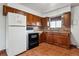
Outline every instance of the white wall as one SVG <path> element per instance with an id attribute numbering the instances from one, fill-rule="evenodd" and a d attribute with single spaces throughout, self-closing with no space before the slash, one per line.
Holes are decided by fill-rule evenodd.
<path id="1" fill-rule="evenodd" d="M 59 9 L 56 9 L 56 10 L 45 13 L 42 15 L 44 16 L 53 17 L 51 16 L 55 17 L 53 16 L 58 16 L 64 13 L 65 12 L 71 11 L 71 7 L 69 6 L 65 7 Z"/>
<path id="2" fill-rule="evenodd" d="M 79 6 L 75 6 L 77 7 L 72 7 L 71 10 L 72 14 L 71 18 L 72 16 L 72 23 L 71 30 L 72 34 L 71 38 L 72 44 L 77 45 L 78 48 L 79 46 Z"/>
<path id="3" fill-rule="evenodd" d="M 3 4 L 0 3 L 0 50 L 5 49 L 5 16 L 3 16 Z"/>
<path id="4" fill-rule="evenodd" d="M 8 6 L 19 9 L 20 10 L 26 11 L 27 12 L 33 14 L 40 16 L 42 15 L 42 14 L 38 12 L 27 7 L 23 5 L 16 3 L 10 3 L 6 5 L 8 5 Z"/>

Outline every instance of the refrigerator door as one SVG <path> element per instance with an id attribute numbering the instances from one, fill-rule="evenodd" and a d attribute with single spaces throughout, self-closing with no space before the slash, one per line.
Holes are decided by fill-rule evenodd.
<path id="1" fill-rule="evenodd" d="M 27 50 L 27 47 L 29 45 L 25 44 L 29 41 L 26 40 L 26 27 L 8 27 L 8 29 L 6 37 L 6 48 L 7 54 L 11 56 L 16 55 L 20 53 L 22 53 L 22 52 Z M 27 45 L 27 46 L 26 46 L 26 45 Z"/>
<path id="2" fill-rule="evenodd" d="M 9 12 L 7 16 L 8 24 L 9 25 L 15 25 L 26 26 L 26 16 L 20 14 L 12 13 Z"/>

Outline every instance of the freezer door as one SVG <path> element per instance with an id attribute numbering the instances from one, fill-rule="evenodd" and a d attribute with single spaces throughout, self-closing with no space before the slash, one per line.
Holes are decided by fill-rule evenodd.
<path id="1" fill-rule="evenodd" d="M 27 50 L 27 46 L 29 46 L 27 44 L 28 40 L 26 38 L 26 34 L 25 30 L 26 32 L 25 28 L 26 29 L 25 27 L 9 27 L 7 32 L 6 35 L 6 48 L 7 54 L 11 56 L 16 55 L 20 53 L 22 53 L 22 52 Z"/>
<path id="2" fill-rule="evenodd" d="M 7 16 L 8 25 L 15 25 L 26 26 L 26 16 L 20 14 L 12 13 L 9 12 Z"/>

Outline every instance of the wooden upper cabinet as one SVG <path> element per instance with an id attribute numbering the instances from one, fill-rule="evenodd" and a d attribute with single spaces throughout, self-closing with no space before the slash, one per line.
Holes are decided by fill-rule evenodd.
<path id="1" fill-rule="evenodd" d="M 27 25 L 33 25 L 33 15 L 28 13 L 27 16 Z"/>
<path id="2" fill-rule="evenodd" d="M 28 13 L 27 16 L 27 25 L 36 26 L 41 26 L 41 17 L 33 15 Z"/>
<path id="3" fill-rule="evenodd" d="M 36 16 L 36 26 L 42 26 L 41 21 L 41 17 Z"/>
<path id="4" fill-rule="evenodd" d="M 37 23 L 37 18 L 38 20 L 37 16 L 33 15 L 33 23 L 36 27 Z"/>
<path id="5" fill-rule="evenodd" d="M 42 26 L 46 27 L 50 25 L 48 25 L 49 19 L 47 16 L 46 18 L 42 18 L 41 22 L 42 20 Z"/>
<path id="6" fill-rule="evenodd" d="M 35 26 L 41 26 L 41 17 L 33 15 L 33 22 Z"/>
<path id="7" fill-rule="evenodd" d="M 8 13 L 9 12 L 14 13 L 21 14 L 26 16 L 27 13 L 24 11 L 11 7 L 4 5 L 3 6 L 3 15 L 5 15 L 5 17 Z"/>
<path id="8" fill-rule="evenodd" d="M 10 12 L 14 13 L 16 11 L 12 8 L 4 5 L 3 8 L 3 15 L 7 15 L 8 12 Z"/>
<path id="9" fill-rule="evenodd" d="M 64 13 L 64 18 L 63 16 L 64 22 L 64 26 L 68 28 L 72 27 L 71 26 L 71 12 L 66 12 L 68 13 Z"/>

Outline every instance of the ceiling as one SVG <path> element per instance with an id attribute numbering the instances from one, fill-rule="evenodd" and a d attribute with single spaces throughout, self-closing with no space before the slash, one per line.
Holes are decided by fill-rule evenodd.
<path id="1" fill-rule="evenodd" d="M 41 13 L 44 13 L 54 10 L 68 6 L 72 6 L 71 5 L 73 6 L 77 4 L 65 3 L 22 3 L 22 5 L 26 6 L 32 9 Z"/>
<path id="2" fill-rule="evenodd" d="M 22 4 L 26 6 L 39 12 L 43 12 L 48 9 L 50 8 L 50 3 L 24 3 L 26 4 Z M 53 5 L 55 5 L 54 3 Z"/>

